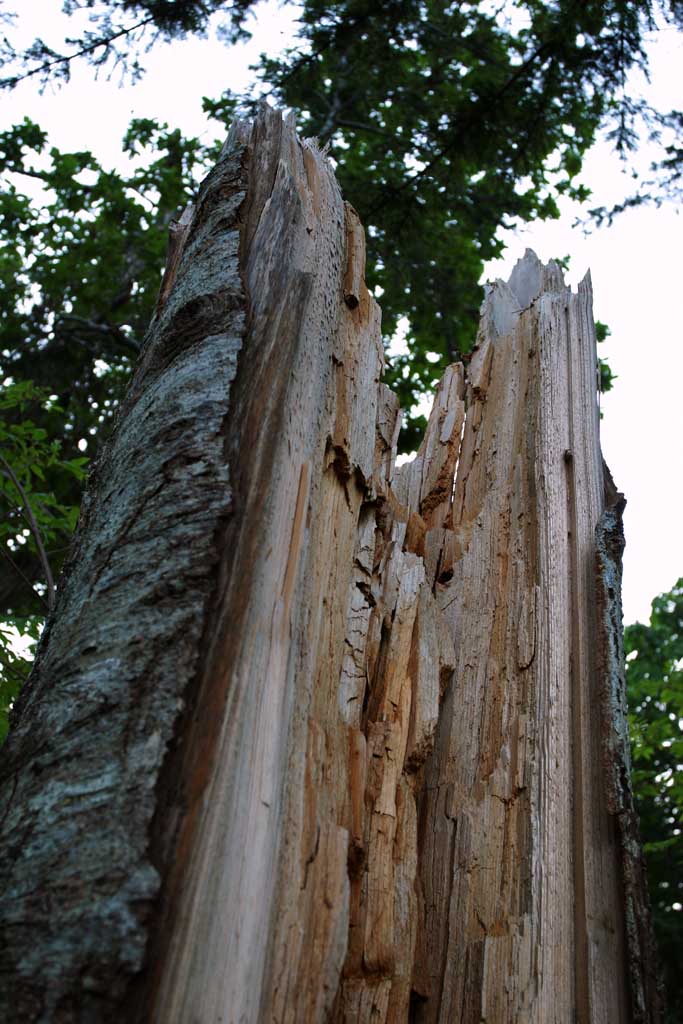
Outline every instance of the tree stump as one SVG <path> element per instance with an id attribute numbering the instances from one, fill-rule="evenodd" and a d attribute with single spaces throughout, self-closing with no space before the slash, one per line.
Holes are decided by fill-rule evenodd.
<path id="1" fill-rule="evenodd" d="M 76 539 L 30 681 L 18 701 L 2 762 L 0 1002 L 9 1021 L 232 1024 L 247 1022 L 623 1022 L 660 1020 L 645 885 L 628 781 L 619 603 L 622 502 L 601 461 L 590 281 L 571 293 L 557 268 L 527 253 L 508 281 L 489 287 L 473 359 L 446 369 L 418 455 L 396 469 L 399 404 L 384 384 L 380 310 L 364 284 L 364 236 L 356 213 L 342 198 L 327 159 L 276 112 L 264 107 L 253 124 L 235 123 L 222 155 L 177 229 L 155 317 L 114 434 L 91 473 Z"/>

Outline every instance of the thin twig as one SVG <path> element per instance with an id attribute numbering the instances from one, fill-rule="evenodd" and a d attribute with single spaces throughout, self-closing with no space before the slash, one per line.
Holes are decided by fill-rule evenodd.
<path id="1" fill-rule="evenodd" d="M 116 40 L 152 23 L 154 19 L 150 16 L 131 26 L 124 28 L 109 36 L 103 36 L 97 39 L 71 54 L 57 56 L 53 59 L 42 63 L 29 71 L 1 81 L 0 86 L 4 85 L 13 88 L 20 82 L 42 72 L 47 73 L 50 68 L 60 64 L 69 63 L 73 60 L 93 52 L 103 46 L 108 48 Z"/>
<path id="2" fill-rule="evenodd" d="M 3 546 L 0 546 L 0 554 L 7 559 L 7 560 L 13 568 L 22 578 L 32 591 L 35 596 L 47 606 L 47 603 L 43 597 L 36 591 L 32 582 L 12 558 Z"/>
<path id="3" fill-rule="evenodd" d="M 10 466 L 0 453 L 0 461 L 4 467 L 4 475 L 10 479 L 19 493 L 24 506 L 23 510 L 34 538 L 47 583 L 47 602 L 48 610 L 52 612 L 55 602 L 55 587 L 51 569 L 42 539 L 39 527 L 34 515 L 28 496 L 23 486 Z"/>
<path id="4" fill-rule="evenodd" d="M 340 127 L 344 127 L 376 134 L 388 138 L 396 139 L 396 136 L 392 133 L 374 125 L 360 122 L 339 117 L 336 121 L 336 125 Z M 323 133 L 321 132 L 321 138 Z"/>

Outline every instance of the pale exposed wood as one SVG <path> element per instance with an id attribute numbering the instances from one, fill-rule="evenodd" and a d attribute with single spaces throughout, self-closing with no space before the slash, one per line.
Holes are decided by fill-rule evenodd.
<path id="1" fill-rule="evenodd" d="M 426 767 L 420 802 L 420 870 L 425 901 L 424 934 L 415 976 L 426 999 L 417 1013 L 419 1021 L 623 1021 L 641 1018 L 632 1005 L 626 966 L 627 917 L 621 894 L 620 847 L 606 798 L 600 731 L 594 560 L 595 532 L 604 504 L 594 383 L 595 348 L 589 283 L 584 282 L 575 296 L 564 287 L 557 267 L 543 268 L 529 252 L 508 283 L 493 285 L 485 303 L 478 349 L 471 363 L 466 419 L 452 514 L 456 550 L 449 601 L 441 603 L 456 640 L 456 670 L 439 718 L 434 753 Z M 645 1020 L 657 1019 L 657 1002 L 651 990 Z"/>
<path id="2" fill-rule="evenodd" d="M 527 253 L 508 282 L 490 286 L 469 370 L 450 365 L 439 385 L 423 442 L 413 461 L 394 469 L 401 411 L 384 383 L 379 309 L 364 283 L 365 242 L 356 212 L 343 201 L 325 155 L 296 136 L 292 122 L 264 106 L 254 124 L 235 123 L 216 169 L 204 184 L 167 273 L 164 295 L 114 437 L 91 481 L 73 560 L 4 756 L 2 783 L 6 805 L 0 861 L 8 892 L 0 911 L 10 942 L 0 963 L 0 988 L 16 1020 L 234 1024 L 274 1022 L 599 1024 L 658 1020 L 641 864 L 627 778 L 619 626 L 619 539 L 613 494 L 606 505 L 595 388 L 595 345 L 589 282 L 572 295 L 556 268 Z"/>
<path id="3" fill-rule="evenodd" d="M 346 272 L 344 278 L 344 301 L 351 310 L 355 308 L 360 304 L 362 289 L 364 285 L 365 253 L 365 235 L 357 213 L 349 203 L 344 202 L 347 245 L 346 250 Z"/>
<path id="4" fill-rule="evenodd" d="M 464 395 L 464 373 L 462 364 L 453 364 L 447 370 L 437 388 L 433 409 L 425 435 L 416 457 L 398 469 L 392 482 L 395 496 L 411 510 L 420 514 L 427 527 L 443 526 L 450 513 L 455 472 L 465 414 Z"/>
<path id="5" fill-rule="evenodd" d="M 334 997 L 336 984 L 319 985 L 331 973 L 336 978 L 344 957 L 348 921 L 346 861 L 349 838 L 347 822 L 328 813 L 321 760 L 328 743 L 324 719 L 317 720 L 311 707 L 312 693 L 327 672 L 339 679 L 342 646 L 333 642 L 346 610 L 362 478 L 372 474 L 376 393 L 382 362 L 378 309 L 365 290 L 355 310 L 349 312 L 341 297 L 346 239 L 343 204 L 329 165 L 314 147 L 301 146 L 291 126 L 267 110 L 255 136 L 258 181 L 273 181 L 260 213 L 251 204 L 248 223 L 256 225 L 244 253 L 245 281 L 251 303 L 250 330 L 246 341 L 238 461 L 247 479 L 225 571 L 227 586 L 217 610 L 216 645 L 205 667 L 207 686 L 220 687 L 227 699 L 212 778 L 197 798 L 195 821 L 186 818 L 195 838 L 182 889 L 168 899 L 179 928 L 164 963 L 153 1015 L 159 1020 L 212 1019 L 227 1005 L 236 1021 L 273 1013 L 280 1019 L 299 1020 L 324 1010 Z M 332 909 L 326 926 L 319 918 L 320 899 Z M 346 728 L 335 736 L 348 761 Z"/>

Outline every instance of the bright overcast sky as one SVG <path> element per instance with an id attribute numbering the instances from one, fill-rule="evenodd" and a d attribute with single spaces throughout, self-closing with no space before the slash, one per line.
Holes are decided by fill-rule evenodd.
<path id="1" fill-rule="evenodd" d="M 683 453 L 680 403 L 683 368 L 683 261 L 683 222 L 673 205 L 631 210 L 621 215 L 611 228 L 602 228 L 587 236 L 573 225 L 579 209 L 565 202 L 561 221 L 530 226 L 506 235 L 507 257 L 487 266 L 487 277 L 505 276 L 528 245 L 543 259 L 571 255 L 570 283 L 575 285 L 590 267 L 592 275 L 596 317 L 609 325 L 613 334 L 600 349 L 618 378 L 613 391 L 603 398 L 602 445 L 616 484 L 627 496 L 624 596 L 625 622 L 648 619 L 651 599 L 683 576 Z M 147 73 L 139 84 L 118 88 L 116 81 L 94 80 L 91 68 L 79 64 L 69 85 L 40 96 L 35 85 L 23 82 L 11 95 L 3 95 L 0 127 L 5 128 L 27 115 L 49 132 L 50 142 L 62 149 L 90 149 L 106 165 L 122 165 L 120 143 L 131 116 L 158 118 L 187 133 L 213 135 L 201 111 L 201 96 L 217 97 L 227 88 L 239 90 L 250 82 L 249 66 L 263 49 L 273 54 L 292 40 L 295 9 L 269 1 L 260 5 L 258 32 L 251 44 L 230 49 L 213 40 L 194 39 L 154 49 L 145 59 Z M 650 46 L 652 78 L 650 97 L 663 109 L 680 106 L 683 34 L 666 28 Z M 605 144 L 598 144 L 589 156 L 581 180 L 593 190 L 595 202 L 609 205 L 627 194 L 628 184 L 616 159 Z M 38 34 L 59 48 L 70 24 L 59 12 L 61 0 L 32 0 L 19 8 L 26 42 Z M 638 164 L 647 167 L 649 154 L 643 153 Z"/>

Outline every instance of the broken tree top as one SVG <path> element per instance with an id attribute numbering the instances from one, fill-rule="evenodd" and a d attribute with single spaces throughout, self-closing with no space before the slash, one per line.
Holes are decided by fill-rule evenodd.
<path id="1" fill-rule="evenodd" d="M 1 905 L 0 1003 L 15 1021 L 248 1022 L 447 1022 L 656 1021 L 646 906 L 625 761 L 619 610 L 620 503 L 605 481 L 598 434 L 595 337 L 588 280 L 573 295 L 554 263 L 544 268 L 529 251 L 506 283 L 489 288 L 469 372 L 454 363 L 442 377 L 420 451 L 409 464 L 394 466 L 400 417 L 397 399 L 384 383 L 379 307 L 365 286 L 363 229 L 316 145 L 298 140 L 292 122 L 266 106 L 253 123 L 238 123 L 187 215 L 176 226 L 158 307 L 116 427 L 90 478 L 74 546 L 31 678 L 19 699 L 0 767 L 0 873 L 6 885 Z"/>
<path id="2" fill-rule="evenodd" d="M 561 269 L 554 261 L 550 261 L 547 265 L 543 265 L 533 250 L 527 248 L 523 258 L 518 260 L 507 283 L 499 279 L 485 286 L 485 298 L 482 308 L 482 317 L 489 315 L 491 326 L 487 323 L 484 329 L 489 330 L 493 329 L 496 334 L 506 334 L 513 330 L 519 313 L 528 307 L 545 292 L 558 293 L 566 290 Z M 586 280 L 591 280 L 588 274 Z"/>

